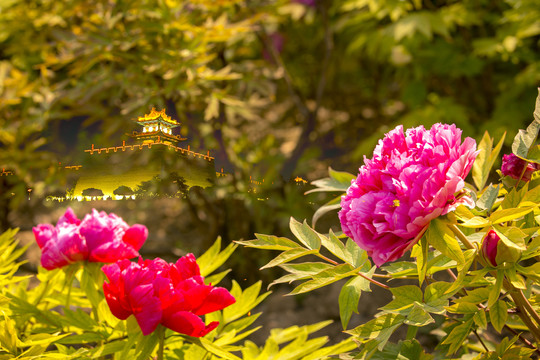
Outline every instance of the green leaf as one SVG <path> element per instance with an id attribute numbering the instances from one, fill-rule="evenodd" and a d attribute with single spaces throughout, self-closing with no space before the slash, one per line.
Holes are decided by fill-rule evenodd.
<path id="1" fill-rule="evenodd" d="M 405 315 L 409 313 L 414 305 L 415 302 L 422 303 L 423 301 L 423 295 L 422 291 L 418 286 L 412 285 L 403 285 L 405 286 L 395 287 L 390 289 L 393 295 L 394 299 L 389 303 L 380 309 L 387 312 L 399 313 Z"/>
<path id="2" fill-rule="evenodd" d="M 483 210 L 491 210 L 499 194 L 499 191 L 501 187 L 501 183 L 495 186 L 491 184 L 484 190 L 484 191 L 478 200 L 477 199 L 476 206 L 479 208 Z"/>
<path id="3" fill-rule="evenodd" d="M 283 252 L 268 263 L 259 269 L 261 270 L 279 265 L 296 259 L 308 255 L 318 253 L 318 250 L 307 250 L 302 247 L 291 249 Z"/>
<path id="4" fill-rule="evenodd" d="M 473 319 L 474 323 L 480 328 L 482 329 L 486 329 L 487 327 L 487 320 L 485 311 L 481 310 L 480 310 L 475 313 L 474 312 Z"/>
<path id="5" fill-rule="evenodd" d="M 474 304 L 478 304 L 486 302 L 488 299 L 490 291 L 488 288 L 484 287 L 482 288 L 473 289 L 468 291 L 467 290 L 467 295 L 458 298 L 454 300 L 456 303 L 463 302 L 469 302 Z"/>
<path id="6" fill-rule="evenodd" d="M 290 274 L 283 276 L 278 279 L 274 280 L 268 287 L 269 288 L 273 285 L 286 282 L 290 283 L 294 281 L 308 278 L 324 270 L 332 267 L 333 266 L 327 263 L 317 262 L 308 262 L 304 263 L 296 263 L 282 264 L 278 266 L 290 273 Z"/>
<path id="7" fill-rule="evenodd" d="M 197 264 L 199 265 L 201 274 L 202 276 L 206 277 L 226 262 L 226 260 L 230 257 L 237 247 L 238 245 L 232 243 L 227 246 L 224 250 L 220 252 L 221 246 L 221 237 L 218 237 L 212 246 L 203 254 L 197 258 Z"/>
<path id="8" fill-rule="evenodd" d="M 204 119 L 208 121 L 209 120 L 213 118 L 216 118 L 219 114 L 219 101 L 217 97 L 212 93 L 208 100 L 208 105 L 206 109 L 205 110 Z"/>
<path id="9" fill-rule="evenodd" d="M 339 196 L 329 201 L 317 209 L 314 214 L 312 218 L 312 223 L 314 228 L 319 219 L 325 214 L 332 211 L 337 210 L 341 208 L 341 196 Z"/>
<path id="10" fill-rule="evenodd" d="M 58 342 L 62 344 L 83 344 L 95 342 L 100 342 L 104 340 L 104 338 L 101 334 L 90 332 L 85 332 L 83 333 L 70 335 L 66 337 L 59 340 Z"/>
<path id="11" fill-rule="evenodd" d="M 15 322 L 7 316 L 5 312 L 3 312 L 4 321 L 0 322 L 0 347 L 5 349 L 11 353 L 11 354 L 16 355 L 17 353 L 17 343 L 20 341 L 17 336 L 17 331 L 15 328 Z"/>
<path id="12" fill-rule="evenodd" d="M 498 224 L 514 220 L 520 218 L 524 216 L 535 209 L 537 205 L 533 206 L 518 208 L 513 208 L 495 211 L 490 217 L 489 220 L 492 224 Z"/>
<path id="13" fill-rule="evenodd" d="M 425 288 L 424 293 L 424 309 L 430 313 L 441 314 L 445 313 L 445 308 L 448 304 L 448 300 L 453 294 L 446 291 L 451 287 L 451 283 L 439 281 L 430 284 Z"/>
<path id="14" fill-rule="evenodd" d="M 277 237 L 272 235 L 256 234 L 254 235 L 258 238 L 254 240 L 242 241 L 235 241 L 235 243 L 250 247 L 262 249 L 275 250 L 287 250 L 297 248 L 299 244 L 287 238 L 281 237 Z"/>
<path id="15" fill-rule="evenodd" d="M 478 190 L 483 189 L 488 178 L 492 167 L 497 159 L 506 135 L 505 133 L 493 150 L 493 140 L 486 130 L 478 146 L 479 153 L 476 158 L 473 164 L 472 173 L 473 180 Z"/>
<path id="16" fill-rule="evenodd" d="M 527 186 L 531 184 L 527 184 L 519 191 L 521 201 L 519 202 L 519 206 L 523 207 L 524 206 L 530 206 L 534 207 L 534 205 L 537 205 L 540 201 L 540 186 L 534 186 L 529 191 Z"/>
<path id="17" fill-rule="evenodd" d="M 221 347 L 216 345 L 210 341 L 203 337 L 199 338 L 192 337 L 188 337 L 189 341 L 203 348 L 209 352 L 217 356 L 221 359 L 236 360 L 241 360 L 240 358 L 233 354 L 227 351 Z"/>
<path id="18" fill-rule="evenodd" d="M 137 354 L 136 360 L 146 360 L 150 358 L 150 356 L 158 344 L 158 340 L 157 331 L 155 331 L 146 336 L 141 333 L 136 343 L 135 353 Z"/>
<path id="19" fill-rule="evenodd" d="M 514 263 L 518 262 L 523 251 L 527 250 L 524 239 L 527 236 L 521 230 L 515 227 L 493 227 L 500 239 L 497 245 L 497 249 L 496 260 L 497 264 L 502 264 L 505 262 Z M 501 229 L 504 233 L 500 231 Z"/>
<path id="20" fill-rule="evenodd" d="M 528 190 L 528 184 L 525 184 L 521 190 L 518 190 L 514 187 L 506 194 L 503 200 L 500 205 L 501 210 L 502 209 L 509 209 L 518 207 L 518 206 L 527 192 Z M 540 192 L 538 195 L 540 196 Z"/>
<path id="21" fill-rule="evenodd" d="M 410 312 L 407 314 L 407 318 L 404 323 L 411 326 L 422 327 L 434 322 L 435 321 L 431 316 L 424 308 L 421 303 L 415 302 Z"/>
<path id="22" fill-rule="evenodd" d="M 92 318 L 91 318 L 89 314 L 78 308 L 74 311 L 66 308 L 64 311 L 65 315 L 66 325 L 70 325 L 85 330 L 93 330 L 98 327 L 98 323 Z"/>
<path id="23" fill-rule="evenodd" d="M 465 261 L 462 265 L 458 265 L 457 270 L 458 268 L 458 274 L 457 278 L 448 289 L 445 293 L 449 293 L 450 294 L 461 288 L 468 272 L 475 259 L 477 251 L 474 249 L 470 249 L 463 252 Z"/>
<path id="24" fill-rule="evenodd" d="M 527 160 L 529 150 L 534 144 L 540 130 L 540 88 L 539 91 L 539 95 L 537 96 L 535 109 L 533 115 L 534 118 L 532 123 L 528 126 L 526 130 L 519 130 L 514 139 L 512 146 L 512 152 L 519 157 Z"/>
<path id="25" fill-rule="evenodd" d="M 261 314 L 262 313 L 257 313 L 253 314 L 253 313 L 249 315 L 249 316 L 241 318 L 238 320 L 229 323 L 224 326 L 222 331 L 225 332 L 234 332 L 238 333 L 240 332 L 252 324 Z"/>
<path id="26" fill-rule="evenodd" d="M 472 327 L 473 321 L 472 316 L 470 319 L 457 326 L 453 328 L 449 335 L 445 338 L 442 344 L 447 344 L 451 346 L 449 346 L 448 355 L 455 353 L 460 347 L 462 347 L 465 341 L 469 335 Z"/>
<path id="27" fill-rule="evenodd" d="M 305 335 L 302 335 L 298 337 L 286 346 L 282 348 L 275 358 L 285 359 L 289 360 L 303 358 L 305 355 L 310 354 L 314 351 L 318 349 L 328 342 L 328 337 L 322 337 L 311 339 L 306 341 L 308 333 L 304 332 Z"/>
<path id="28" fill-rule="evenodd" d="M 345 247 L 345 251 L 344 255 L 345 259 L 342 259 L 351 265 L 356 268 L 362 267 L 369 262 L 367 252 L 358 246 L 352 239 L 348 238 Z"/>
<path id="29" fill-rule="evenodd" d="M 398 344 L 400 345 L 399 358 L 401 360 L 429 360 L 433 358 L 433 356 L 425 353 L 420 343 L 417 340 L 414 339 L 410 340 L 402 341 Z"/>
<path id="30" fill-rule="evenodd" d="M 362 291 L 371 291 L 369 281 L 364 278 L 360 276 L 355 276 L 346 283 L 342 288 L 340 292 L 338 301 L 339 303 L 340 316 L 343 328 L 346 329 L 347 327 L 353 312 L 358 314 L 358 304 Z"/>
<path id="31" fill-rule="evenodd" d="M 483 228 L 489 225 L 490 224 L 489 220 L 483 217 L 479 216 L 474 216 L 474 217 L 464 220 L 459 225 L 466 228 Z"/>
<path id="32" fill-rule="evenodd" d="M 458 314 L 473 314 L 479 311 L 478 306 L 477 304 L 466 302 L 459 302 L 447 307 L 448 312 Z"/>
<path id="33" fill-rule="evenodd" d="M 523 290 L 527 288 L 526 283 L 522 276 L 516 273 L 516 267 L 510 267 L 506 269 L 505 270 L 505 275 L 508 280 L 515 288 Z"/>
<path id="34" fill-rule="evenodd" d="M 292 232 L 296 237 L 300 241 L 309 249 L 318 250 L 321 245 L 321 240 L 319 237 L 318 233 L 313 230 L 306 222 L 300 223 L 292 217 L 290 219 L 290 228 Z"/>
<path id="35" fill-rule="evenodd" d="M 428 39 L 432 39 L 432 31 L 430 17 L 431 13 L 424 11 L 419 11 L 403 17 L 398 21 L 394 23 L 393 29 L 394 37 L 398 42 L 405 38 L 411 38 L 417 33 L 421 33 Z"/>
<path id="36" fill-rule="evenodd" d="M 329 167 L 328 169 L 330 178 L 335 180 L 342 184 L 347 184 L 350 186 L 352 180 L 353 180 L 357 177 L 352 174 L 344 171 L 337 171 Z"/>
<path id="37" fill-rule="evenodd" d="M 125 341 L 113 341 L 105 344 L 96 346 L 95 348 L 90 351 L 90 358 L 94 359 L 103 358 L 107 356 L 108 355 L 116 353 L 121 351 L 125 345 Z"/>
<path id="38" fill-rule="evenodd" d="M 489 314 L 490 320 L 494 328 L 501 334 L 502 329 L 506 323 L 508 315 L 508 308 L 504 300 L 497 300 L 489 309 Z"/>
<path id="39" fill-rule="evenodd" d="M 221 272 L 205 277 L 204 281 L 206 285 L 215 285 L 219 284 L 224 277 L 230 272 L 231 272 L 231 269 L 228 269 Z"/>
<path id="40" fill-rule="evenodd" d="M 335 234 L 331 229 L 328 236 L 321 236 L 321 242 L 323 246 L 327 249 L 334 255 L 343 261 L 347 261 L 349 255 L 348 254 L 344 244 Z M 367 260 L 367 253 L 365 258 Z"/>
<path id="41" fill-rule="evenodd" d="M 346 332 L 347 333 L 355 337 L 362 339 L 376 339 L 379 343 L 378 347 L 381 351 L 392 334 L 398 327 L 404 323 L 406 317 L 400 314 L 386 313 L 366 323 Z"/>
<path id="42" fill-rule="evenodd" d="M 504 270 L 501 269 L 497 270 L 495 285 L 490 289 L 488 300 L 487 308 L 489 309 L 498 301 L 500 294 L 501 291 L 503 287 L 504 274 Z"/>
<path id="43" fill-rule="evenodd" d="M 427 240 L 425 234 L 424 234 L 418 243 L 414 245 L 411 252 L 411 256 L 416 258 L 416 262 L 418 274 L 419 284 L 421 286 L 425 278 L 427 270 L 428 260 L 428 253 L 429 245 Z"/>
<path id="44" fill-rule="evenodd" d="M 94 309 L 97 309 L 101 300 L 104 298 L 102 293 L 101 293 L 96 286 L 96 282 L 100 281 L 100 280 L 96 273 L 96 269 L 95 265 L 99 263 L 87 263 L 83 266 L 81 274 L 80 283 L 81 288 L 85 293 L 88 298 Z M 100 275 L 102 274 L 99 268 Z"/>
<path id="45" fill-rule="evenodd" d="M 317 180 L 310 183 L 318 188 L 307 191 L 306 194 L 317 192 L 329 192 L 334 191 L 345 192 L 350 186 L 353 179 L 356 177 L 352 174 L 345 172 L 336 171 L 329 167 L 329 173 L 330 177 Z"/>
<path id="46" fill-rule="evenodd" d="M 115 328 L 119 322 L 120 320 L 112 314 L 108 305 L 105 299 L 104 299 L 99 303 L 98 308 L 98 318 L 103 321 L 104 320 L 111 328 Z"/>
<path id="47" fill-rule="evenodd" d="M 314 324 L 303 326 L 298 326 L 294 325 L 285 329 L 274 329 L 270 330 L 271 337 L 279 344 L 285 343 L 294 339 L 305 332 L 309 333 L 307 334 L 313 333 L 327 326 L 333 322 L 330 319 L 325 321 L 319 322 Z"/>
<path id="48" fill-rule="evenodd" d="M 290 295 L 303 293 L 311 291 L 328 285 L 341 279 L 354 274 L 359 269 L 355 269 L 349 264 L 341 264 L 336 266 L 322 271 L 312 276 L 313 279 L 305 282 L 299 285 L 289 293 Z"/>
<path id="49" fill-rule="evenodd" d="M 280 267 L 290 273 L 299 274 L 303 276 L 308 277 L 312 276 L 324 270 L 332 268 L 331 264 L 320 262 L 306 262 L 304 263 L 297 263 L 281 264 Z"/>
<path id="50" fill-rule="evenodd" d="M 459 264 L 463 264 L 465 260 L 462 250 L 459 243 L 452 232 L 448 227 L 445 222 L 437 218 L 432 220 L 427 230 L 426 235 L 427 241 L 436 249 L 446 256 L 454 260 Z"/>
<path id="51" fill-rule="evenodd" d="M 350 338 L 349 338 L 331 346 L 325 347 L 312 352 L 302 357 L 302 360 L 314 360 L 325 359 L 331 355 L 340 355 L 357 348 L 357 344 Z"/>
<path id="52" fill-rule="evenodd" d="M 233 285 L 230 293 L 236 298 L 236 302 L 223 310 L 223 323 L 229 323 L 238 319 L 249 312 L 270 294 L 270 291 L 259 296 L 262 282 L 260 281 L 254 284 L 242 291 L 237 282 L 233 280 Z"/>

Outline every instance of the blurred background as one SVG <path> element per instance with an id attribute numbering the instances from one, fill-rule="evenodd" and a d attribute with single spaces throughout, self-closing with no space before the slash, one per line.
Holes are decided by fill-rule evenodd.
<path id="1" fill-rule="evenodd" d="M 19 226 L 26 241 L 32 241 L 31 227 L 42 222 L 54 223 L 69 205 L 81 217 L 92 208 L 118 213 L 129 223 L 144 223 L 151 232 L 142 254 L 172 259 L 191 251 L 199 256 L 220 235 L 225 243 L 254 237 L 254 232 L 289 236 L 288 218 L 307 219 L 330 198 L 317 194 L 304 195 L 311 181 L 327 176 L 329 168 L 355 173 L 382 135 L 397 125 L 430 127 L 435 122 L 454 123 L 468 136 L 479 139 L 486 130 L 497 140 L 507 131 L 506 145 L 510 144 L 517 130 L 530 123 L 540 80 L 540 7 L 537 0 L 296 0 L 274 1 L 242 0 L 114 0 L 30 1 L 2 0 L 0 8 L 0 231 Z M 174 130 L 186 140 L 181 144 L 214 157 L 215 171 L 228 174 L 216 178 L 212 187 L 195 187 L 181 197 L 113 201 L 67 202 L 44 201 L 48 196 L 64 193 L 74 186 L 64 167 L 87 164 L 85 148 L 117 146 L 130 139 L 124 135 L 138 129 L 134 120 L 154 108 L 165 111 L 182 125 Z M 226 265 L 233 268 L 232 276 L 247 285 L 261 279 L 267 284 L 277 275 L 268 270 L 258 271 L 273 255 L 240 248 Z M 336 214 L 326 214 L 317 224 L 318 231 L 339 230 Z M 171 163 L 170 172 L 182 177 L 182 170 Z M 296 299 L 291 306 L 297 310 L 303 299 Z"/>

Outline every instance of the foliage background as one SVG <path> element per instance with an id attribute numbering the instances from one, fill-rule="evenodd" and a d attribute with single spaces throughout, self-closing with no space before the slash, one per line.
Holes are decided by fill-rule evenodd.
<path id="1" fill-rule="evenodd" d="M 168 253 L 193 251 L 199 253 L 221 235 L 225 241 L 253 238 L 254 232 L 279 234 L 288 232 L 288 217 L 311 218 L 316 205 L 327 201 L 318 194 L 303 196 L 305 188 L 288 181 L 298 175 L 311 181 L 326 176 L 328 166 L 354 173 L 383 133 L 400 123 L 407 127 L 444 122 L 454 123 L 477 140 L 487 128 L 494 138 L 527 125 L 540 77 L 540 10 L 535 0 L 394 1 L 356 0 L 317 0 L 314 7 L 299 1 L 192 0 L 70 1 L 41 0 L 30 2 L 10 0 L 0 3 L 0 166 L 15 173 L 11 176 L 0 176 L 0 231 L 16 225 L 27 230 L 51 211 L 51 204 L 42 202 L 45 196 L 69 186 L 59 164 L 79 164 L 84 150 L 94 143 L 104 146 L 117 145 L 127 130 L 134 129 L 132 119 L 149 112 L 151 107 L 167 107 L 167 113 L 182 123 L 182 134 L 193 149 L 210 149 L 218 167 L 229 173 L 213 190 L 194 190 L 180 203 L 140 202 L 90 205 L 119 212 L 129 223 L 148 221 L 155 252 L 166 248 Z M 233 275 L 257 278 L 266 274 L 254 271 L 268 261 L 262 256 L 239 248 Z M 337 217 L 326 214 L 319 226 L 336 224 Z M 253 192 L 250 178 L 266 182 Z M 53 204 L 54 209 L 67 204 Z"/>

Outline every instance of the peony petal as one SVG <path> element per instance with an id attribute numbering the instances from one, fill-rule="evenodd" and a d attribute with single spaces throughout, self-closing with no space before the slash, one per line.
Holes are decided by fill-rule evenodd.
<path id="1" fill-rule="evenodd" d="M 148 231 L 146 227 L 142 225 L 136 224 L 126 230 L 123 236 L 122 241 L 133 248 L 136 252 L 140 249 L 146 240 L 148 235 Z"/>
<path id="2" fill-rule="evenodd" d="M 111 263 L 116 261 L 120 259 L 131 259 L 140 255 L 138 252 L 130 246 L 118 241 L 112 241 L 100 245 L 94 248 L 89 255 L 88 260 L 91 262 L 96 262 Z"/>
<path id="3" fill-rule="evenodd" d="M 134 312 L 134 315 L 142 331 L 143 335 L 147 335 L 153 332 L 157 327 L 160 323 L 162 319 L 162 312 L 160 302 L 155 298 L 148 298 L 144 305 L 140 311 Z"/>
<path id="4" fill-rule="evenodd" d="M 86 259 L 87 255 L 87 251 L 86 244 L 77 231 L 77 227 L 73 225 L 58 227 L 52 234 L 53 236 L 46 240 L 42 249 L 41 263 L 43 267 L 49 270 L 62 267 L 71 263 Z M 38 233 L 36 238 L 40 238 L 40 242 L 44 240 L 44 233 L 48 233 L 48 230 L 41 231 L 45 228 L 37 231 Z"/>
<path id="5" fill-rule="evenodd" d="M 98 213 L 94 208 L 92 213 L 86 215 L 80 225 L 80 233 L 86 240 L 87 245 L 90 252 L 91 253 L 97 248 L 105 244 L 115 242 L 120 242 L 125 232 L 129 227 L 126 223 L 115 215 L 114 214 L 108 215 L 104 212 Z"/>
<path id="6" fill-rule="evenodd" d="M 206 297 L 201 305 L 193 312 L 197 315 L 204 315 L 208 313 L 224 309 L 226 307 L 236 302 L 235 298 L 231 295 L 229 291 L 224 288 L 218 287 L 214 287 Z"/>
<path id="7" fill-rule="evenodd" d="M 217 322 L 213 322 L 207 326 L 200 317 L 190 312 L 186 311 L 178 311 L 163 319 L 162 324 L 166 327 L 176 332 L 195 337 L 200 337 L 205 335 L 217 327 L 219 323 Z"/>
<path id="8" fill-rule="evenodd" d="M 125 301 L 126 300 L 121 299 L 121 294 L 124 289 L 119 289 L 112 285 L 113 284 L 104 283 L 103 287 L 105 298 L 110 309 L 112 314 L 119 319 L 124 320 L 128 318 L 132 314 L 131 310 Z"/>
<path id="9" fill-rule="evenodd" d="M 37 243 L 41 250 L 44 247 L 47 242 L 56 237 L 56 229 L 50 224 L 39 224 L 38 226 L 34 227 L 33 228 L 33 232 Z"/>
<path id="10" fill-rule="evenodd" d="M 189 253 L 178 260 L 175 264 L 175 268 L 177 269 L 179 277 L 183 280 L 196 276 L 200 275 L 200 270 L 195 258 L 193 254 Z"/>
<path id="11" fill-rule="evenodd" d="M 57 228 L 59 226 L 72 224 L 73 225 L 79 225 L 81 222 L 70 207 L 69 206 L 63 216 L 60 217 L 57 224 Z"/>

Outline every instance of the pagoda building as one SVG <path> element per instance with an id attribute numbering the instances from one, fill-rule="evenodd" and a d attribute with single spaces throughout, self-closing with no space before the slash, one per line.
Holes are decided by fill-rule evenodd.
<path id="1" fill-rule="evenodd" d="M 137 118 L 136 122 L 143 127 L 141 132 L 134 131 L 131 136 L 138 140 L 142 140 L 143 144 L 152 143 L 161 143 L 174 145 L 174 144 L 187 139 L 172 133 L 172 129 L 178 127 L 180 124 L 165 113 L 165 108 L 158 112 L 153 107 L 150 113 Z"/>
<path id="2" fill-rule="evenodd" d="M 153 108 L 151 112 L 134 120 L 142 128 L 127 135 L 136 141 L 132 144 L 128 144 L 124 140 L 120 146 L 106 147 L 97 147 L 93 144 L 85 152 L 85 157 L 77 168 L 78 177 L 74 186 L 68 193 L 67 198 L 81 200 L 120 199 L 127 198 L 126 188 L 131 189 L 132 193 L 129 197 L 136 198 L 149 182 L 161 184 L 172 179 L 180 180 L 186 187 L 198 186 L 204 188 L 213 185 L 216 175 L 214 160 L 209 151 L 205 153 L 190 150 L 189 144 L 186 148 L 177 144 L 187 139 L 174 133 L 173 129 L 180 127 L 180 123 L 168 116 L 163 108 L 160 112 Z M 119 189 L 123 189 L 124 195 L 119 195 Z"/>

